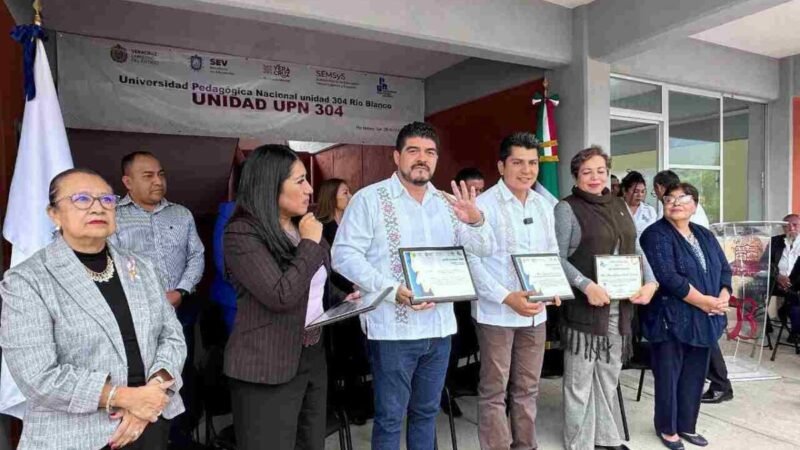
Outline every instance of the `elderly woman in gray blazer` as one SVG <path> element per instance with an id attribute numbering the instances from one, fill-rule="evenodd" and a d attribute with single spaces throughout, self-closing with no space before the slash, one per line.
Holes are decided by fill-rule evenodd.
<path id="1" fill-rule="evenodd" d="M 178 392 L 181 386 L 180 374 L 187 352 L 180 324 L 165 297 L 154 267 L 147 261 L 108 244 L 106 240 L 115 230 L 115 209 L 118 199 L 102 177 L 87 169 L 71 169 L 56 176 L 51 182 L 48 213 L 59 231 L 52 243 L 6 273 L 0 288 L 3 303 L 0 327 L 0 342 L 11 374 L 28 401 L 20 449 L 67 449 L 92 450 L 111 448 L 167 449 L 168 420 L 184 411 Z"/>

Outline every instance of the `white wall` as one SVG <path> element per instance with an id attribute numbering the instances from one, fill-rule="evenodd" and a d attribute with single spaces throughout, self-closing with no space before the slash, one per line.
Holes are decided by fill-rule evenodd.
<path id="1" fill-rule="evenodd" d="M 698 88 L 768 100 L 777 99 L 779 94 L 778 78 L 778 60 L 687 38 L 673 44 L 664 46 L 612 63 L 611 70 L 615 73 L 671 83 L 682 86 Z"/>
<path id="2" fill-rule="evenodd" d="M 569 9 L 541 0 L 468 0 L 404 0 L 400 2 L 379 2 L 364 0 L 130 0 L 135 2 L 287 25 L 419 48 L 442 51 L 467 56 L 545 67 L 568 63 L 571 59 L 570 46 L 571 15 Z"/>

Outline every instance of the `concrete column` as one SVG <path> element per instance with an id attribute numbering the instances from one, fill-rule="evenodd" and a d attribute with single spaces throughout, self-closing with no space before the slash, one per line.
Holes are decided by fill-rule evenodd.
<path id="1" fill-rule="evenodd" d="M 556 111 L 559 137 L 559 185 L 562 195 L 567 195 L 573 185 L 573 179 L 570 170 L 570 160 L 579 151 L 591 145 L 599 145 L 609 152 L 610 148 L 610 65 L 593 59 L 589 57 L 588 10 L 586 6 L 573 9 L 572 49 L 573 59 L 571 64 L 548 74 L 551 84 L 551 91 L 560 95 L 562 101 Z"/>
<path id="2" fill-rule="evenodd" d="M 765 218 L 772 220 L 780 220 L 791 208 L 792 195 L 791 191 L 792 149 L 793 142 L 792 135 L 792 97 L 800 92 L 800 85 L 796 84 L 797 78 L 796 73 L 800 65 L 800 57 L 795 56 L 782 59 L 779 63 L 779 98 L 769 103 L 767 107 L 767 134 L 765 188 L 767 192 Z"/>

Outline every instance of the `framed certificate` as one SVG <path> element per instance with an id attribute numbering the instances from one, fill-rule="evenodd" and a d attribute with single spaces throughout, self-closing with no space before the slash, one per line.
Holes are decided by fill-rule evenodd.
<path id="1" fill-rule="evenodd" d="M 308 324 L 305 328 L 307 330 L 338 322 L 376 309 L 380 302 L 384 300 L 394 289 L 390 287 L 380 292 L 375 292 L 363 295 L 359 302 L 342 302 L 328 310 Z"/>
<path id="2" fill-rule="evenodd" d="M 511 255 L 512 260 L 522 287 L 526 291 L 536 292 L 536 295 L 529 297 L 529 301 L 534 302 L 549 300 L 556 296 L 562 300 L 574 298 L 573 292 L 561 265 L 560 257 L 556 254 L 523 254 L 519 255 Z"/>
<path id="3" fill-rule="evenodd" d="M 428 247 L 424 248 L 400 248 L 399 252 L 406 284 L 413 294 L 412 303 L 471 301 L 477 299 L 477 294 L 463 247 Z"/>
<path id="4" fill-rule="evenodd" d="M 642 260 L 639 255 L 597 255 L 595 258 L 595 264 L 597 284 L 604 288 L 611 299 L 624 300 L 628 299 L 639 291 L 643 284 L 643 275 Z"/>

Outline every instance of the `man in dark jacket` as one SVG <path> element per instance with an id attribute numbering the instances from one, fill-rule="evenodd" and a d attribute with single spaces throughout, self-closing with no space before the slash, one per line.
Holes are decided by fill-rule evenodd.
<path id="1" fill-rule="evenodd" d="M 784 227 L 784 234 L 773 237 L 771 241 L 771 274 L 772 286 L 771 295 L 784 298 L 784 303 L 778 311 L 782 321 L 788 316 L 791 331 L 788 339 L 789 343 L 796 343 L 800 337 L 800 264 L 798 264 L 798 256 L 800 256 L 800 240 L 796 239 L 800 231 L 800 214 L 789 214 L 783 219 L 786 223 Z"/>

